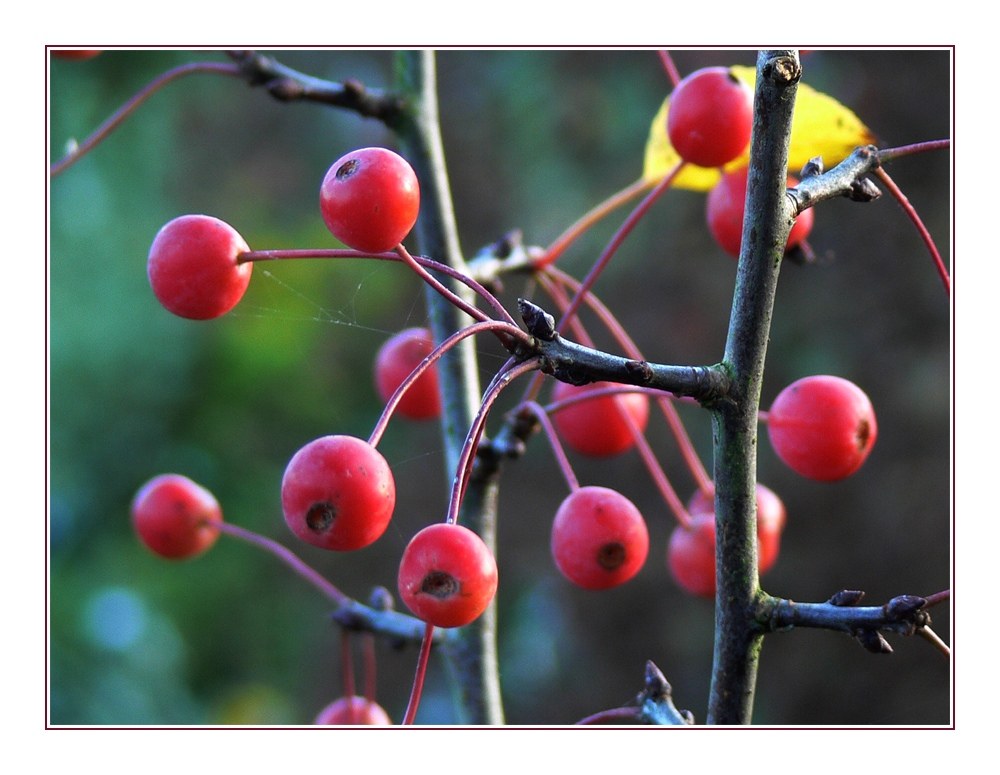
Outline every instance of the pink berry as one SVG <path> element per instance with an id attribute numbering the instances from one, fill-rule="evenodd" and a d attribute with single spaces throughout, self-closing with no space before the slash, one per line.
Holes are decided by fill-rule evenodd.
<path id="1" fill-rule="evenodd" d="M 691 522 L 688 526 L 680 525 L 674 528 L 669 541 L 667 556 L 668 566 L 676 582 L 689 593 L 704 597 L 714 597 L 716 589 L 715 530 L 715 516 L 713 512 L 691 513 Z"/>
<path id="2" fill-rule="evenodd" d="M 496 592 L 498 581 L 498 571 L 493 554 L 478 535 L 464 526 L 448 523 L 436 523 L 424 528 L 413 537 L 404 551 L 400 564 L 398 578 L 398 589 L 401 598 L 410 610 L 420 619 L 435 626 L 447 628 L 464 626 L 478 618 L 490 604 Z"/>
<path id="3" fill-rule="evenodd" d="M 219 317 L 232 309 L 240 300 L 249 285 L 253 262 L 237 263 L 237 255 L 250 250 L 242 237 L 225 222 L 207 215 L 185 215 L 172 220 L 160 229 L 151 246 L 147 264 L 148 278 L 155 296 L 166 309 L 180 317 L 201 320 Z"/>
<path id="4" fill-rule="evenodd" d="M 335 237 L 349 247 L 362 252 L 379 253 L 394 249 L 415 225 L 419 210 L 420 195 L 417 177 L 408 162 L 397 154 L 385 148 L 371 147 L 354 151 L 338 159 L 327 172 L 320 189 L 320 209 L 326 225 Z"/>
<path id="5" fill-rule="evenodd" d="M 747 86 L 723 67 L 709 67 L 691 73 L 678 84 L 670 98 L 667 121 L 668 138 L 682 160 L 703 167 L 716 167 L 725 165 L 741 155 L 751 140 L 753 112 L 753 95 Z"/>
<path id="6" fill-rule="evenodd" d="M 551 549 L 556 565 L 566 578 L 582 588 L 595 590 L 611 588 L 624 583 L 634 577 L 642 567 L 648 554 L 649 539 L 645 521 L 636 506 L 624 496 L 612 489 L 596 486 L 587 486 L 575 490 L 563 502 L 557 512 L 551 531 Z"/>
<path id="7" fill-rule="evenodd" d="M 423 328 L 411 328 L 398 333 L 385 342 L 377 353 L 375 364 L 375 381 L 377 390 L 382 401 L 387 401 L 412 372 L 435 348 L 430 330 Z M 397 411 L 405 417 L 416 420 L 440 417 L 441 407 L 436 362 L 425 371 L 407 390 L 397 405 Z"/>
<path id="8" fill-rule="evenodd" d="M 767 414 L 768 433 L 772 445 L 781 460 L 800 475 L 822 481 L 832 481 L 844 478 L 855 472 L 867 458 L 877 438 L 877 425 L 874 410 L 868 396 L 853 382 L 834 376 L 820 375 L 803 378 L 793 383 L 780 392 Z"/>
<path id="9" fill-rule="evenodd" d="M 201 554 L 211 547 L 218 538 L 219 531 L 216 525 L 222 521 L 221 509 L 215 497 L 206 489 L 186 477 L 176 474 L 164 474 L 153 478 L 141 487 L 131 504 L 133 526 L 142 542 L 157 555 L 172 559 L 185 559 Z"/>
<path id="10" fill-rule="evenodd" d="M 780 539 L 786 523 L 786 511 L 783 502 L 770 488 L 758 483 L 756 489 L 758 552 L 758 572 L 762 574 L 771 569 L 777 560 L 780 550 Z M 714 500 L 712 496 L 699 489 L 691 497 L 688 502 L 688 510 L 692 515 L 700 513 L 714 513 Z"/>
<path id="11" fill-rule="evenodd" d="M 710 232 L 719 246 L 733 257 L 738 257 L 740 252 L 747 191 L 748 170 L 745 166 L 741 168 L 724 174 L 706 197 L 706 219 Z M 796 219 L 791 228 L 786 244 L 786 251 L 798 245 L 807 238 L 814 224 L 815 212 L 812 207 L 802 212 Z M 794 187 L 798 182 L 790 176 L 787 181 L 788 187 Z"/>
<path id="12" fill-rule="evenodd" d="M 584 455 L 602 457 L 617 455 L 631 448 L 635 443 L 633 427 L 640 433 L 644 431 L 648 420 L 649 406 L 647 397 L 639 392 L 624 392 L 616 395 L 605 395 L 577 402 L 553 414 L 553 422 L 560 436 L 571 448 Z M 612 383 L 600 382 L 579 386 L 558 381 L 553 392 L 553 401 L 559 401 L 587 394 L 604 388 L 615 387 Z"/>
<path id="13" fill-rule="evenodd" d="M 380 453 L 366 441 L 350 436 L 337 435 L 318 438 L 301 448 L 288 463 L 282 481 L 281 496 L 284 515 L 289 528 L 301 539 L 318 547 L 340 551 L 356 550 L 371 544 L 383 534 L 392 516 L 395 503 L 395 484 L 390 468 Z"/>
<path id="14" fill-rule="evenodd" d="M 341 697 L 328 705 L 320 711 L 313 723 L 317 725 L 367 725 L 386 726 L 392 723 L 386 711 L 377 703 L 360 696 Z"/>

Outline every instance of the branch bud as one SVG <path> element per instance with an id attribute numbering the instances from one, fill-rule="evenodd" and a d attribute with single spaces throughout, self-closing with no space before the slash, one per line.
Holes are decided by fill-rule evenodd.
<path id="1" fill-rule="evenodd" d="M 865 592 L 858 590 L 841 590 L 833 595 L 827 602 L 831 605 L 840 607 L 847 606 L 853 606 L 858 604 L 864 598 Z"/>

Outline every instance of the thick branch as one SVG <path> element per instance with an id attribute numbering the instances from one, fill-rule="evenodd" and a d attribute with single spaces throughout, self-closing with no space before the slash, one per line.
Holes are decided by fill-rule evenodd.
<path id="1" fill-rule="evenodd" d="M 794 208 L 794 216 L 822 201 L 835 198 L 846 197 L 861 201 L 870 201 L 879 197 L 880 193 L 865 176 L 879 167 L 881 163 L 878 148 L 870 145 L 857 148 L 845 159 L 829 171 L 805 176 L 794 188 L 788 190 L 787 194 Z"/>
<path id="2" fill-rule="evenodd" d="M 724 398 L 729 386 L 728 373 L 720 366 L 682 366 L 658 364 L 610 354 L 564 339 L 550 326 L 551 318 L 534 304 L 521 300 L 521 309 L 530 333 L 534 336 L 533 356 L 541 357 L 540 370 L 562 381 L 577 385 L 600 381 L 605 381 L 663 390 L 679 396 L 693 397 L 708 406 Z"/>
<path id="3" fill-rule="evenodd" d="M 421 210 L 416 229 L 420 251 L 464 273 L 465 263 L 459 242 L 438 119 L 434 55 L 432 51 L 402 51 L 397 54 L 397 80 L 400 94 L 405 95 L 405 108 L 391 124 L 421 183 Z M 496 603 L 472 624 L 457 631 L 446 652 L 466 723 L 496 725 L 504 723 L 496 642 Z M 450 480 L 457 468 L 466 436 L 479 408 L 481 393 L 474 342 L 469 337 L 445 355 L 438 364 L 442 395 L 442 431 Z M 497 476 L 475 477 L 468 484 L 460 516 L 461 523 L 478 533 L 496 554 Z M 427 307 L 435 340 L 440 342 L 470 322 L 467 316 L 432 290 L 427 290 Z M 440 276 L 442 283 L 474 305 L 474 295 L 451 277 Z"/>
<path id="4" fill-rule="evenodd" d="M 857 591 L 843 590 L 824 603 L 798 603 L 787 599 L 769 598 L 762 601 L 758 610 L 758 622 L 769 632 L 783 632 L 798 627 L 818 628 L 845 632 L 855 638 L 868 650 L 877 653 L 892 653 L 892 648 L 878 633 L 891 632 L 909 636 L 932 623 L 927 608 L 929 599 L 913 595 L 900 595 L 879 606 L 856 606 L 864 593 Z"/>
<path id="5" fill-rule="evenodd" d="M 761 639 L 753 614 L 760 590 L 757 569 L 756 508 L 756 458 L 759 399 L 778 273 L 795 211 L 786 193 L 787 159 L 796 89 L 802 71 L 794 51 L 762 51 L 758 57 L 746 214 L 724 362 L 732 380 L 726 401 L 717 403 L 713 412 L 714 472 L 716 487 L 716 535 L 717 583 L 713 671 L 707 720 L 711 724 L 750 724 Z"/>

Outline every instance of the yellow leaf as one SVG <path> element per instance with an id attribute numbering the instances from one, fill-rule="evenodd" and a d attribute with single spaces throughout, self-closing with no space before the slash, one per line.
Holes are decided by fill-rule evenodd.
<path id="1" fill-rule="evenodd" d="M 789 169 L 794 172 L 812 158 L 822 156 L 825 167 L 830 168 L 844 159 L 855 147 L 875 142 L 874 136 L 855 113 L 831 97 L 800 82 L 798 86 L 789 153 Z M 669 96 L 663 103 L 653 120 L 645 151 L 643 179 L 647 181 L 658 181 L 678 164 L 680 159 L 670 143 L 666 132 Z M 706 191 L 713 187 L 720 177 L 719 169 L 687 165 L 675 181 L 675 187 L 698 191 Z M 754 67 L 732 66 L 730 72 L 753 89 L 755 82 L 756 71 Z M 749 159 L 749 147 L 744 155 L 727 165 L 726 170 L 747 166 Z"/>

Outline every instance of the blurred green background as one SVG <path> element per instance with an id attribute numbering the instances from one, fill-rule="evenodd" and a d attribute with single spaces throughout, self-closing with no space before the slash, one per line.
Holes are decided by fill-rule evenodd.
<path id="1" fill-rule="evenodd" d="M 182 213 L 205 212 L 230 222 L 254 248 L 333 247 L 316 207 L 318 186 L 329 164 L 352 147 L 393 143 L 377 122 L 313 104 L 282 104 L 234 79 L 197 74 L 168 86 L 87 157 L 50 183 L 50 723 L 58 725 L 305 724 L 342 690 L 339 635 L 323 598 L 270 556 L 225 536 L 202 558 L 175 564 L 152 556 L 133 538 L 128 517 L 129 500 L 143 481 L 163 471 L 183 472 L 216 493 L 229 520 L 283 541 L 353 596 L 366 599 L 374 584 L 394 588 L 398 558 L 411 533 L 444 515 L 448 484 L 437 427 L 395 420 L 380 446 L 398 478 L 397 517 L 382 540 L 357 554 L 331 554 L 294 544 L 280 514 L 279 485 L 286 461 L 304 442 L 332 432 L 367 436 L 380 411 L 369 374 L 374 351 L 394 330 L 426 323 L 421 286 L 399 266 L 379 263 L 302 261 L 258 266 L 246 298 L 229 316 L 208 323 L 174 319 L 155 302 L 145 277 L 145 254 L 158 227 Z M 804 481 L 779 464 L 762 434 L 759 477 L 785 500 L 789 520 L 778 565 L 764 580 L 766 590 L 798 600 L 822 600 L 841 588 L 861 588 L 877 603 L 899 593 L 928 594 L 950 586 L 951 375 L 949 303 L 918 236 L 897 205 L 888 196 L 870 206 L 838 201 L 821 206 L 810 241 L 820 260 L 783 269 L 762 399 L 765 407 L 788 382 L 811 373 L 841 374 L 863 386 L 877 409 L 880 435 L 872 455 L 858 475 L 833 485 Z M 541 437 L 522 460 L 508 465 L 501 487 L 499 626 L 504 699 L 510 724 L 563 724 L 627 701 L 641 689 L 643 665 L 653 659 L 673 684 L 677 703 L 704 720 L 711 660 L 712 604 L 676 589 L 663 562 L 672 519 L 633 452 L 607 462 L 573 458 L 581 483 L 616 486 L 644 510 L 651 533 L 651 554 L 640 576 L 620 589 L 594 594 L 573 588 L 555 572 L 547 550 L 550 519 L 567 490 Z M 516 227 L 530 244 L 546 245 L 585 210 L 639 177 L 649 123 L 670 87 L 655 51 L 447 51 L 438 60 L 441 115 L 461 238 L 467 255 Z M 735 267 L 705 232 L 703 194 L 668 192 L 624 247 L 596 288 L 651 360 L 711 364 L 722 356 Z M 891 638 L 896 654 L 873 657 L 843 634 L 800 631 L 765 640 L 754 721 L 763 724 L 941 724 L 950 722 L 951 666 L 923 640 Z M 805 81 L 850 105 L 887 146 L 950 137 L 952 75 L 949 51 L 813 51 L 805 56 Z M 108 51 L 91 61 L 50 63 L 51 154 L 55 160 L 71 138 L 81 139 L 151 78 L 173 66 L 196 60 L 227 61 L 222 52 Z M 947 152 L 897 161 L 888 170 L 919 210 L 950 264 L 951 174 Z M 391 51 L 275 51 L 284 63 L 323 78 L 390 85 Z M 417 650 L 378 645 L 378 699 L 398 721 L 407 702 Z M 624 215 L 621 211 L 567 252 L 560 266 L 581 277 Z M 442 668 L 434 661 L 419 722 L 456 722 Z M 652 421 L 649 436 L 682 498 L 694 488 L 661 421 Z M 680 50 L 674 56 L 682 73 L 710 64 L 753 64 L 754 52 Z M 683 416 L 706 464 L 710 459 L 710 424 L 701 411 L 683 408 Z M 503 360 L 495 344 L 483 339 L 481 366 L 484 383 Z M 950 643 L 950 605 L 935 613 L 936 630 Z M 511 278 L 504 299 L 534 292 Z"/>

